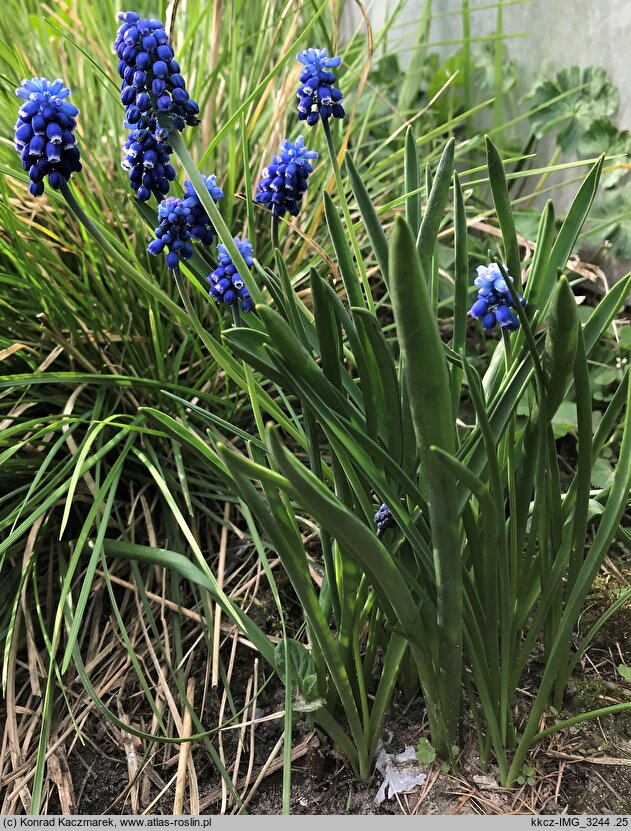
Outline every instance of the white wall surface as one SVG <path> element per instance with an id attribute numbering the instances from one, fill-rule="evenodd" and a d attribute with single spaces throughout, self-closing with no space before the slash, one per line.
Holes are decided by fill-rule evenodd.
<path id="1" fill-rule="evenodd" d="M 599 65 L 608 70 L 619 90 L 620 106 L 616 120 L 620 128 L 631 128 L 631 0 L 526 0 L 526 2 L 503 6 L 504 29 L 506 33 L 523 33 L 527 36 L 506 40 L 509 56 L 516 59 L 523 76 L 519 79 L 522 91 L 527 89 L 534 78 L 543 73 L 551 74 L 559 69 L 574 65 L 582 66 Z M 435 42 L 461 38 L 462 34 L 460 11 L 462 0 L 433 0 L 433 13 L 439 15 L 431 21 L 430 41 Z M 425 4 L 425 0 L 406 0 L 393 34 L 400 40 L 402 63 L 410 54 L 410 48 L 415 42 L 417 23 Z M 475 11 L 476 6 L 490 5 L 498 0 L 470 0 L 472 36 L 490 35 L 495 31 L 496 8 Z M 380 28 L 389 10 L 395 7 L 393 0 L 365 0 L 375 30 Z M 348 0 L 347 14 L 355 23 L 359 21 L 357 9 L 353 0 Z M 446 54 L 459 47 L 443 46 Z M 441 16 L 446 12 L 456 12 L 449 16 Z"/>

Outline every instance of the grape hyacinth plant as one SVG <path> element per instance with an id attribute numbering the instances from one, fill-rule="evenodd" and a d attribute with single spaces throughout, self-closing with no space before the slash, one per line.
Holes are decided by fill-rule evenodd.
<path id="1" fill-rule="evenodd" d="M 496 324 L 510 332 L 515 331 L 519 328 L 519 320 L 514 311 L 514 301 L 501 269 L 497 263 L 491 263 L 486 266 L 482 265 L 478 266 L 475 284 L 478 288 L 478 298 L 469 311 L 469 316 L 480 320 L 485 331 L 490 331 L 494 329 Z M 519 302 L 523 305 L 525 304 L 524 298 L 518 295 Z M 513 282 L 513 277 L 508 277 Z"/>
<path id="2" fill-rule="evenodd" d="M 16 90 L 16 95 L 25 100 L 19 110 L 15 130 L 15 148 L 21 154 L 22 166 L 28 173 L 30 181 L 29 189 L 32 195 L 41 196 L 44 192 L 44 180 L 46 176 L 52 188 L 59 189 L 69 181 L 72 173 L 81 171 L 80 154 L 74 133 L 78 108 L 66 100 L 71 93 L 60 78 L 52 82 L 44 78 L 34 78 L 23 82 Z"/>
<path id="3" fill-rule="evenodd" d="M 297 90 L 298 104 L 298 119 L 304 121 L 310 126 L 315 126 L 320 118 L 324 122 L 333 117 L 342 120 L 345 116 L 345 110 L 341 103 L 343 96 L 341 91 L 332 85 L 336 83 L 336 78 L 333 70 L 341 64 L 341 57 L 327 57 L 328 49 L 309 48 L 297 54 L 297 59 L 303 66 L 300 78 L 300 85 Z"/>
<path id="4" fill-rule="evenodd" d="M 237 304 L 240 300 L 241 311 L 250 312 L 254 310 L 254 304 L 249 292 L 228 251 L 226 246 L 220 243 L 217 247 L 219 264 L 215 270 L 209 274 L 207 279 L 210 286 L 210 295 L 217 304 L 225 303 L 237 310 Z M 234 242 L 247 266 L 251 267 L 254 263 L 252 245 L 247 238 L 240 239 L 235 237 Z"/>
<path id="5" fill-rule="evenodd" d="M 154 407 L 134 404 L 133 425 L 116 424 L 130 449 L 136 437 L 167 436 L 178 449 L 178 474 L 195 457 L 208 473 L 186 518 L 161 471 L 159 454 L 134 454 L 150 471 L 183 534 L 165 534 L 155 546 L 123 540 L 105 520 L 97 534 L 80 531 L 80 540 L 93 540 L 100 557 L 130 557 L 172 570 L 204 590 L 285 684 L 283 807 L 288 807 L 294 717 L 304 712 L 328 734 L 360 778 L 370 777 L 386 717 L 397 688 L 421 692 L 432 745 L 444 762 L 455 767 L 465 729 L 476 730 L 482 767 L 496 764 L 501 785 L 513 785 L 533 744 L 561 726 L 548 716 L 563 703 L 563 689 L 584 649 L 573 636 L 588 593 L 618 531 L 628 500 L 631 464 L 631 401 L 627 375 L 597 425 L 593 424 L 588 360 L 625 300 L 631 278 L 620 281 L 582 321 L 565 271 L 600 180 L 604 156 L 593 166 L 559 230 L 550 207 L 544 213 L 534 261 L 523 262 L 504 171 L 505 161 L 487 140 L 488 181 L 501 241 L 476 276 L 477 299 L 468 310 L 469 263 L 479 261 L 479 228 L 471 236 L 469 217 L 480 206 L 463 193 L 454 163 L 466 161 L 464 146 L 448 140 L 422 200 L 418 126 L 408 124 L 404 162 L 397 150 L 387 162 L 388 205 L 371 196 L 366 185 L 375 153 L 350 140 L 343 166 L 330 121 L 346 117 L 334 71 L 342 60 L 313 47 L 300 53 L 299 119 L 313 128 L 321 120 L 336 189 L 322 192 L 324 222 L 303 261 L 292 260 L 297 245 L 274 251 L 273 268 L 255 263 L 252 243 L 223 219 L 218 203 L 225 198 L 215 176 L 202 176 L 181 133 L 200 121 L 161 21 L 122 11 L 115 44 L 128 137 L 123 165 L 140 202 L 156 197 L 158 223 L 147 251 L 165 257 L 183 307 L 143 267 L 128 239 L 116 241 L 116 227 L 87 216 L 80 202 L 67 182 L 81 166 L 74 134 L 76 113 L 61 81 L 25 80 L 15 138 L 35 196 L 42 195 L 46 176 L 115 267 L 203 344 L 204 381 L 187 389 L 198 402 L 184 421 Z M 225 515 L 225 529 L 253 540 L 283 625 L 264 631 L 225 590 L 199 540 L 204 501 L 215 504 L 220 493 L 236 516 Z M 270 211 L 275 250 L 279 217 L 299 214 L 316 154 L 299 138 L 284 140 L 259 181 L 254 200 Z M 217 160 L 228 159 L 229 190 L 243 180 L 248 188 L 252 137 L 250 104 L 258 94 L 248 80 L 230 89 L 246 103 L 225 122 L 208 154 L 241 115 L 242 152 L 216 153 Z M 552 419 L 569 394 L 576 402 L 577 463 L 571 479 L 559 475 Z M 482 377 L 468 357 L 467 312 L 488 331 L 499 325 L 504 336 Z M 274 552 L 299 602 L 301 625 L 288 629 L 266 552 Z M 79 631 L 83 603 L 69 604 L 79 549 L 63 582 L 60 609 L 52 642 L 56 648 L 67 624 Z M 201 323 L 191 295 L 206 277 L 213 303 L 230 307 L 235 327 Z M 193 419 L 205 414 L 198 394 L 217 377 L 235 421 L 212 416 L 201 434 Z M 614 435 L 620 463 L 607 487 L 593 488 L 592 466 Z M 161 389 L 170 376 L 158 362 L 168 356 L 171 333 L 150 307 Z M 517 694 L 533 653 L 546 654 L 537 689 L 526 704 Z M 182 196 L 167 196 L 176 172 L 170 156 L 178 157 L 187 177 Z M 218 238 L 216 268 L 194 255 L 195 243 L 209 247 Z M 52 649 L 45 715 L 60 678 Z M 101 469 L 93 513 L 113 490 Z M 256 230 L 250 198 L 234 215 Z M 109 442 L 98 459 L 79 454 L 83 472 L 110 453 Z M 135 204 L 144 221 L 156 226 L 154 209 Z M 532 307 L 536 326 L 522 313 L 522 289 Z M 439 298 L 454 326 L 439 326 Z M 34 788 L 33 808 L 41 807 L 42 777 Z M 63 672 L 82 650 L 67 649 Z M 65 494 L 56 480 L 46 499 Z M 626 395 L 627 409 L 620 441 L 617 434 Z M 172 738 L 157 730 L 150 743 Z M 212 390 L 212 407 L 224 400 Z M 92 256 L 88 277 L 100 264 Z"/>

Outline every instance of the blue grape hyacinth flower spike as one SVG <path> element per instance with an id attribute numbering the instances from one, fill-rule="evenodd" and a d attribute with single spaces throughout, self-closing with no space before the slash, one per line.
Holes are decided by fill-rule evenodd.
<path id="1" fill-rule="evenodd" d="M 168 269 L 176 269 L 179 265 L 180 259 L 187 260 L 191 258 L 194 252 L 191 242 L 191 232 L 189 224 L 190 209 L 186 207 L 182 198 L 174 197 L 168 197 L 160 202 L 158 209 L 159 226 L 155 229 L 156 239 L 151 242 L 148 247 L 148 252 L 155 256 L 163 252 L 166 247 L 167 251 L 166 261 Z"/>
<path id="2" fill-rule="evenodd" d="M 491 263 L 486 266 L 482 265 L 477 268 L 477 276 L 474 282 L 478 289 L 478 298 L 469 311 L 469 316 L 480 320 L 485 331 L 492 331 L 498 323 L 501 328 L 510 332 L 518 329 L 520 324 L 516 314 L 513 298 L 498 263 Z M 523 297 L 519 296 L 520 305 L 526 305 Z M 508 279 L 513 282 L 513 278 L 509 276 Z"/>
<path id="3" fill-rule="evenodd" d="M 298 53 L 297 59 L 303 66 L 300 78 L 300 85 L 297 92 L 298 102 L 298 119 L 306 121 L 309 126 L 314 126 L 320 118 L 325 122 L 332 117 L 341 119 L 345 117 L 345 110 L 341 103 L 343 96 L 341 91 L 335 86 L 336 78 L 333 70 L 341 65 L 341 57 L 327 57 L 327 49 L 320 49 L 310 48 Z"/>
<path id="4" fill-rule="evenodd" d="M 44 191 L 44 180 L 47 176 L 49 185 L 56 190 L 67 184 L 73 172 L 81 172 L 80 154 L 74 134 L 79 109 L 66 100 L 71 93 L 61 80 L 50 81 L 44 78 L 34 78 L 23 82 L 16 90 L 16 95 L 25 100 L 19 110 L 15 130 L 15 149 L 20 153 L 23 168 L 28 172 L 30 182 L 29 189 L 32 195 L 41 196 Z"/>
<path id="5" fill-rule="evenodd" d="M 374 521 L 376 525 L 378 534 L 381 535 L 388 529 L 396 526 L 395 520 L 388 506 L 384 503 L 378 509 L 374 516 Z"/>
<path id="6" fill-rule="evenodd" d="M 210 294 L 217 304 L 223 303 L 234 306 L 240 301 L 241 311 L 250 312 L 254 310 L 254 304 L 249 292 L 241 276 L 236 269 L 226 247 L 220 243 L 217 247 L 219 265 L 207 278 L 210 285 Z M 235 236 L 234 241 L 248 267 L 252 266 L 254 262 L 252 245 L 247 238 L 240 239 Z"/>
<path id="7" fill-rule="evenodd" d="M 216 232 L 190 181 L 186 180 L 184 184 L 185 192 L 182 197 L 169 197 L 161 201 L 158 208 L 159 227 L 155 229 L 156 239 L 149 244 L 148 250 L 152 255 L 157 256 L 167 249 L 167 267 L 171 269 L 177 268 L 181 259 L 188 260 L 193 256 L 192 240 L 197 240 L 205 245 L 210 245 L 216 236 Z M 216 175 L 202 178 L 212 199 L 216 202 L 224 196 L 223 190 L 216 185 Z"/>
<path id="8" fill-rule="evenodd" d="M 279 146 L 280 153 L 274 156 L 271 163 L 263 169 L 255 197 L 255 201 L 260 203 L 271 210 L 275 216 L 282 216 L 287 212 L 292 216 L 296 216 L 299 212 L 303 196 L 307 188 L 308 177 L 313 170 L 310 160 L 318 158 L 318 152 L 307 150 L 303 137 L 299 136 L 294 144 L 287 138 Z"/>
<path id="9" fill-rule="evenodd" d="M 118 71 L 121 78 L 121 103 L 126 107 L 126 125 L 131 129 L 148 129 L 155 133 L 159 122 L 163 128 L 174 128 L 180 131 L 187 125 L 193 126 L 199 123 L 199 106 L 190 97 L 163 24 L 158 19 L 141 17 L 137 12 L 129 11 L 117 14 L 121 24 L 117 32 L 114 48 L 119 58 Z"/>

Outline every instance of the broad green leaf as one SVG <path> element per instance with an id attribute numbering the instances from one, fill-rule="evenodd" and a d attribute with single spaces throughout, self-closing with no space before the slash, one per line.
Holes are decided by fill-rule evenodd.
<path id="1" fill-rule="evenodd" d="M 623 664 L 618 664 L 617 670 L 622 679 L 626 681 L 631 682 L 631 667 L 627 666 Z"/>
<path id="2" fill-rule="evenodd" d="M 390 288 L 395 321 L 403 362 L 403 376 L 409 397 L 412 418 L 427 488 L 437 591 L 439 648 L 445 662 L 438 686 L 445 722 L 446 735 L 455 737 L 459 701 L 454 692 L 460 686 L 462 670 L 462 580 L 455 482 L 439 460 L 429 450 L 434 445 L 452 455 L 456 452 L 449 373 L 420 258 L 417 253 L 412 234 L 405 220 L 399 216 L 396 220 L 390 242 Z M 444 178 L 448 169 L 450 178 L 440 182 L 441 188 L 449 187 L 453 162 L 446 164 L 441 174 Z M 418 237 L 423 238 L 430 226 L 426 223 L 429 207 Z M 435 235 L 426 239 L 426 244 L 433 250 Z"/>

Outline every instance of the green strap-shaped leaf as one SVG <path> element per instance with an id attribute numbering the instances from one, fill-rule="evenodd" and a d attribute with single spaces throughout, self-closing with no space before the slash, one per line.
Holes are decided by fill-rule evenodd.
<path id="1" fill-rule="evenodd" d="M 454 193 L 454 248 L 455 256 L 454 275 L 455 279 L 454 296 L 454 309 L 452 347 L 454 351 L 458 356 L 465 346 L 466 337 L 469 279 L 468 242 L 468 233 L 464 197 L 458 174 L 454 173 L 453 181 Z M 452 396 L 454 412 L 456 412 L 460 395 L 462 370 L 453 368 L 452 373 Z"/>
<path id="2" fill-rule="evenodd" d="M 383 401 L 382 419 L 385 424 L 387 445 L 391 457 L 399 464 L 401 463 L 402 445 L 402 432 L 403 428 L 397 375 L 395 365 L 378 322 L 372 313 L 365 309 L 353 309 L 352 313 L 357 326 L 362 329 L 364 336 L 364 342 L 368 344 L 371 351 L 378 370 L 379 382 L 376 386 Z"/>
<path id="3" fill-rule="evenodd" d="M 586 219 L 596 194 L 605 158 L 604 154 L 596 163 L 582 184 L 567 214 L 552 248 L 545 266 L 538 270 L 528 298 L 529 302 L 538 308 L 545 309 L 548 302 L 559 271 L 565 269 L 567 261 L 572 253 L 581 229 Z"/>
<path id="4" fill-rule="evenodd" d="M 497 150 L 487 135 L 486 143 L 487 160 L 490 184 L 494 203 L 503 238 L 505 258 L 509 273 L 513 278 L 520 294 L 521 286 L 521 265 L 517 238 L 502 160 Z"/>
<path id="5" fill-rule="evenodd" d="M 298 373 L 304 380 L 305 384 L 312 385 L 327 404 L 337 412 L 350 416 L 351 410 L 347 401 L 339 392 L 325 377 L 321 369 L 311 355 L 288 327 L 282 317 L 273 310 L 265 306 L 257 306 L 257 312 L 265 326 L 274 345 L 281 355 Z"/>
<path id="6" fill-rule="evenodd" d="M 425 279 L 429 280 L 431 275 L 432 261 L 438 233 L 446 206 L 453 173 L 455 145 L 455 140 L 452 136 L 446 145 L 438 165 L 429 196 L 425 213 L 423 217 L 417 239 L 417 247 L 421 260 L 422 268 Z"/>
<path id="7" fill-rule="evenodd" d="M 377 213 L 371 200 L 365 185 L 350 155 L 346 153 L 345 161 L 352 189 L 372 248 L 380 268 L 384 281 L 388 285 L 388 250 L 387 239 Z"/>
<path id="8" fill-rule="evenodd" d="M 407 196 L 405 205 L 406 209 L 406 218 L 414 236 L 418 236 L 421 220 L 421 203 L 420 198 L 421 176 L 419 154 L 412 127 L 408 127 L 406 132 L 404 164 L 404 178 L 405 192 Z"/>
<path id="9" fill-rule="evenodd" d="M 462 677 L 462 636 L 463 632 L 462 567 L 459 544 L 459 518 L 456 503 L 456 485 L 451 475 L 429 447 L 435 446 L 455 456 L 455 441 L 449 372 L 421 263 L 409 226 L 402 217 L 397 217 L 390 242 L 390 287 L 395 322 L 403 360 L 403 376 L 409 397 L 412 419 L 427 488 L 437 595 L 438 638 L 444 662 L 438 684 L 445 723 L 446 735 L 455 738 L 460 707 L 460 692 Z M 426 241 L 433 248 L 435 236 Z"/>
<path id="10" fill-rule="evenodd" d="M 577 348 L 579 323 L 576 302 L 566 276 L 561 277 L 554 292 L 548 317 L 548 331 L 546 337 L 543 362 L 545 375 L 546 395 L 545 413 L 547 419 L 552 419 L 564 397 L 565 391 L 573 372 L 574 362 Z"/>
<path id="11" fill-rule="evenodd" d="M 542 212 L 538 228 L 533 259 L 524 293 L 529 308 L 536 310 L 537 306 L 536 301 L 537 295 L 541 293 L 540 285 L 545 281 L 545 272 L 554 241 L 555 225 L 555 213 L 552 201 L 548 199 Z"/>
<path id="12" fill-rule="evenodd" d="M 352 252 L 347 240 L 338 212 L 329 194 L 325 191 L 323 195 L 325 216 L 346 292 L 349 305 L 361 307 L 365 306 L 364 300 L 356 267 L 353 258 Z"/>
<path id="13" fill-rule="evenodd" d="M 341 328 L 332 306 L 330 297 L 325 290 L 323 278 L 317 273 L 315 269 L 311 269 L 310 276 L 311 293 L 314 306 L 314 317 L 324 375 L 336 388 L 341 390 L 342 362 L 342 337 Z"/>
<path id="14" fill-rule="evenodd" d="M 273 458 L 281 472 L 291 484 L 294 497 L 326 528 L 331 532 L 351 554 L 370 579 L 391 622 L 397 622 L 408 638 L 417 639 L 418 611 L 407 584 L 395 564 L 390 553 L 372 531 L 342 503 L 312 474 L 291 455 L 282 445 L 277 431 L 270 429 L 268 433 L 268 441 Z"/>
<path id="15" fill-rule="evenodd" d="M 208 575 L 182 554 L 171 550 L 111 540 L 104 540 L 103 549 L 105 555 L 157 565 L 176 572 L 189 581 L 207 590 L 228 616 L 232 620 L 244 631 L 270 665 L 274 666 L 274 645 L 257 625 L 230 600 L 219 586 L 209 570 Z"/>

